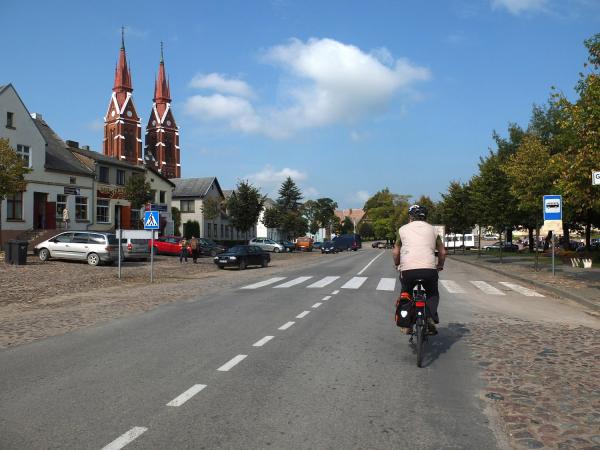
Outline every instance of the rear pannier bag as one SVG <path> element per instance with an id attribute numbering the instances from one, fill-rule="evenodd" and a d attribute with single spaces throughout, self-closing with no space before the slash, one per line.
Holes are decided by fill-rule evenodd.
<path id="1" fill-rule="evenodd" d="M 406 293 L 402 293 L 396 301 L 396 310 L 395 317 L 396 325 L 399 327 L 407 328 L 411 327 L 413 321 L 414 311 L 413 303 L 410 298 Z"/>

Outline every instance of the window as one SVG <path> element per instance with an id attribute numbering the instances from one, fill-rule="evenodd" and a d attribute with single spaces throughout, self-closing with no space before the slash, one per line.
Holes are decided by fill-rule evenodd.
<path id="1" fill-rule="evenodd" d="M 64 233 L 59 235 L 55 238 L 57 242 L 64 243 L 68 243 L 73 242 L 73 233 Z"/>
<path id="2" fill-rule="evenodd" d="M 76 177 L 71 177 L 69 178 L 70 184 L 74 184 L 72 185 L 76 184 Z"/>
<path id="3" fill-rule="evenodd" d="M 195 209 L 194 204 L 195 204 L 194 200 L 181 200 L 180 203 L 180 211 L 183 213 L 191 213 L 195 212 Z"/>
<path id="4" fill-rule="evenodd" d="M 74 233 L 72 241 L 74 243 L 88 243 L 88 239 L 89 237 L 88 233 Z"/>
<path id="5" fill-rule="evenodd" d="M 26 168 L 27 167 L 31 167 L 30 162 L 30 147 L 28 146 L 18 144 L 17 147 L 17 154 L 24 160 Z"/>
<path id="6" fill-rule="evenodd" d="M 97 202 L 97 222 L 100 223 L 109 223 L 110 219 L 109 214 L 109 200 L 107 199 L 98 199 Z"/>
<path id="7" fill-rule="evenodd" d="M 6 127 L 9 128 L 13 128 L 14 130 L 13 118 L 14 120 L 14 113 L 12 112 L 7 112 L 6 123 Z"/>
<path id="8" fill-rule="evenodd" d="M 119 185 L 124 185 L 125 183 L 125 171 L 120 169 L 117 169 L 117 173 L 116 184 Z"/>
<path id="9" fill-rule="evenodd" d="M 164 204 L 166 201 L 166 191 L 159 191 L 159 203 Z"/>
<path id="10" fill-rule="evenodd" d="M 7 205 L 7 220 L 22 220 L 23 192 L 19 192 L 14 194 L 9 195 L 6 197 Z"/>
<path id="11" fill-rule="evenodd" d="M 214 227 L 214 237 L 217 238 L 218 236 L 218 226 L 215 222 Z"/>
<path id="12" fill-rule="evenodd" d="M 211 223 L 207 223 L 207 237 L 211 237 Z"/>
<path id="13" fill-rule="evenodd" d="M 106 239 L 104 235 L 100 234 L 91 234 L 90 233 L 89 238 L 90 243 L 95 244 L 104 244 L 106 243 Z"/>
<path id="14" fill-rule="evenodd" d="M 67 201 L 67 195 L 57 194 L 56 207 L 56 218 L 60 220 L 62 223 L 62 217 L 63 211 L 66 207 Z"/>
<path id="15" fill-rule="evenodd" d="M 88 201 L 87 197 L 81 196 L 76 196 L 75 208 L 76 216 L 76 220 L 87 220 L 88 218 Z"/>
<path id="16" fill-rule="evenodd" d="M 103 183 L 109 183 L 109 168 L 104 166 L 100 166 L 99 171 L 99 181 Z"/>

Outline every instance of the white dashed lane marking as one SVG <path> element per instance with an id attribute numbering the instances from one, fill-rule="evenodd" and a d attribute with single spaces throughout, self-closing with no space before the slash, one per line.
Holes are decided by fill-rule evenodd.
<path id="1" fill-rule="evenodd" d="M 273 284 L 280 281 L 284 280 L 286 277 L 274 277 L 263 281 L 246 286 L 245 286 L 240 289 L 255 289 Z"/>
<path id="2" fill-rule="evenodd" d="M 290 321 L 278 328 L 280 330 L 286 330 L 292 326 L 296 322 Z"/>
<path id="3" fill-rule="evenodd" d="M 306 287 L 311 288 L 321 288 L 326 286 L 330 284 L 339 278 L 341 278 L 338 276 L 328 276 Z"/>
<path id="4" fill-rule="evenodd" d="M 247 357 L 247 355 L 237 355 L 237 356 L 233 358 L 229 361 L 217 369 L 217 371 L 221 371 L 223 372 L 228 371 L 236 365 Z"/>
<path id="5" fill-rule="evenodd" d="M 141 435 L 149 429 L 142 427 L 134 427 L 101 449 L 104 450 L 119 450 L 126 446 Z"/>
<path id="6" fill-rule="evenodd" d="M 200 384 L 196 384 L 180 395 L 167 404 L 167 406 L 171 406 L 176 407 L 180 406 L 190 399 L 205 388 L 206 388 L 206 385 Z"/>
<path id="7" fill-rule="evenodd" d="M 393 291 L 395 290 L 396 278 L 381 278 L 377 287 L 376 290 Z"/>
<path id="8" fill-rule="evenodd" d="M 319 302 L 316 303 L 311 307 L 315 309 L 321 306 L 323 304 Z"/>
<path id="9" fill-rule="evenodd" d="M 332 295 L 337 295 L 339 292 L 339 290 L 334 290 L 332 293 Z"/>
<path id="10" fill-rule="evenodd" d="M 302 283 L 314 277 L 310 276 L 302 276 L 279 285 L 273 287 L 276 288 L 288 288 Z"/>
<path id="11" fill-rule="evenodd" d="M 506 282 L 498 282 L 501 284 L 523 295 L 528 296 L 543 297 L 545 296 L 537 292 L 514 283 Z"/>
<path id="12" fill-rule="evenodd" d="M 484 281 L 470 281 L 472 284 L 482 291 L 487 294 L 494 295 L 505 295 L 505 293 L 486 282 Z"/>
<path id="13" fill-rule="evenodd" d="M 273 336 L 266 336 L 264 337 L 252 345 L 255 347 L 261 347 L 275 337 Z"/>
<path id="14" fill-rule="evenodd" d="M 309 311 L 303 311 L 303 312 L 297 315 L 296 318 L 300 319 L 305 317 L 311 312 Z"/>
<path id="15" fill-rule="evenodd" d="M 360 277 L 356 276 L 358 277 L 354 277 L 347 282 L 340 288 L 344 289 L 359 289 L 362 285 L 367 279 L 367 277 Z"/>
<path id="16" fill-rule="evenodd" d="M 326 301 L 332 298 L 331 297 L 331 296 L 326 296 L 321 300 Z"/>

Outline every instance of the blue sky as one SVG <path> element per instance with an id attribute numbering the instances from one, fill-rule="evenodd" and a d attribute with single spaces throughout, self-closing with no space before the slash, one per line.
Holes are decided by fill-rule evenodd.
<path id="1" fill-rule="evenodd" d="M 586 56 L 583 40 L 600 31 L 600 0 L 553 0 L 305 1 L 279 0 L 175 2 L 137 1 L 122 2 L 38 1 L 28 2 L 3 0 L 0 26 L 5 37 L 0 84 L 13 83 L 31 112 L 39 112 L 60 136 L 101 151 L 102 121 L 110 98 L 120 43 L 120 26 L 126 26 L 125 40 L 134 86 L 134 100 L 144 126 L 149 115 L 160 54 L 160 41 L 164 41 L 166 70 L 171 82 L 172 105 L 180 130 L 183 177 L 217 176 L 224 189 L 233 188 L 239 179 L 248 179 L 272 197 L 287 174 L 293 177 L 308 198 L 331 197 L 342 207 L 361 207 L 369 196 L 386 186 L 396 193 L 439 199 L 451 180 L 468 181 L 477 171 L 477 160 L 493 145 L 492 130 L 505 134 L 509 121 L 527 125 L 533 103 L 546 103 L 552 85 L 571 95 Z"/>

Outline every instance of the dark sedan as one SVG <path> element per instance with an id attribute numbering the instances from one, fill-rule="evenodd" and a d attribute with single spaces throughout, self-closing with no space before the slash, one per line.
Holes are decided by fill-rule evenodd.
<path id="1" fill-rule="evenodd" d="M 289 252 L 293 252 L 295 249 L 295 244 L 289 241 L 283 240 L 278 240 L 280 241 L 276 241 L 281 245 L 283 245 L 286 251 Z"/>
<path id="2" fill-rule="evenodd" d="M 198 238 L 200 246 L 200 255 L 205 256 L 215 256 L 225 251 L 226 247 L 216 243 L 210 239 L 204 238 Z"/>
<path id="3" fill-rule="evenodd" d="M 322 244 L 321 248 L 321 252 L 324 253 L 337 253 L 339 250 L 333 241 L 326 241 Z"/>
<path id="4" fill-rule="evenodd" d="M 267 267 L 270 260 L 270 254 L 257 246 L 249 245 L 237 245 L 213 258 L 214 262 L 220 269 L 224 269 L 226 267 L 236 267 L 240 270 L 243 270 L 252 265 L 264 267 Z"/>

